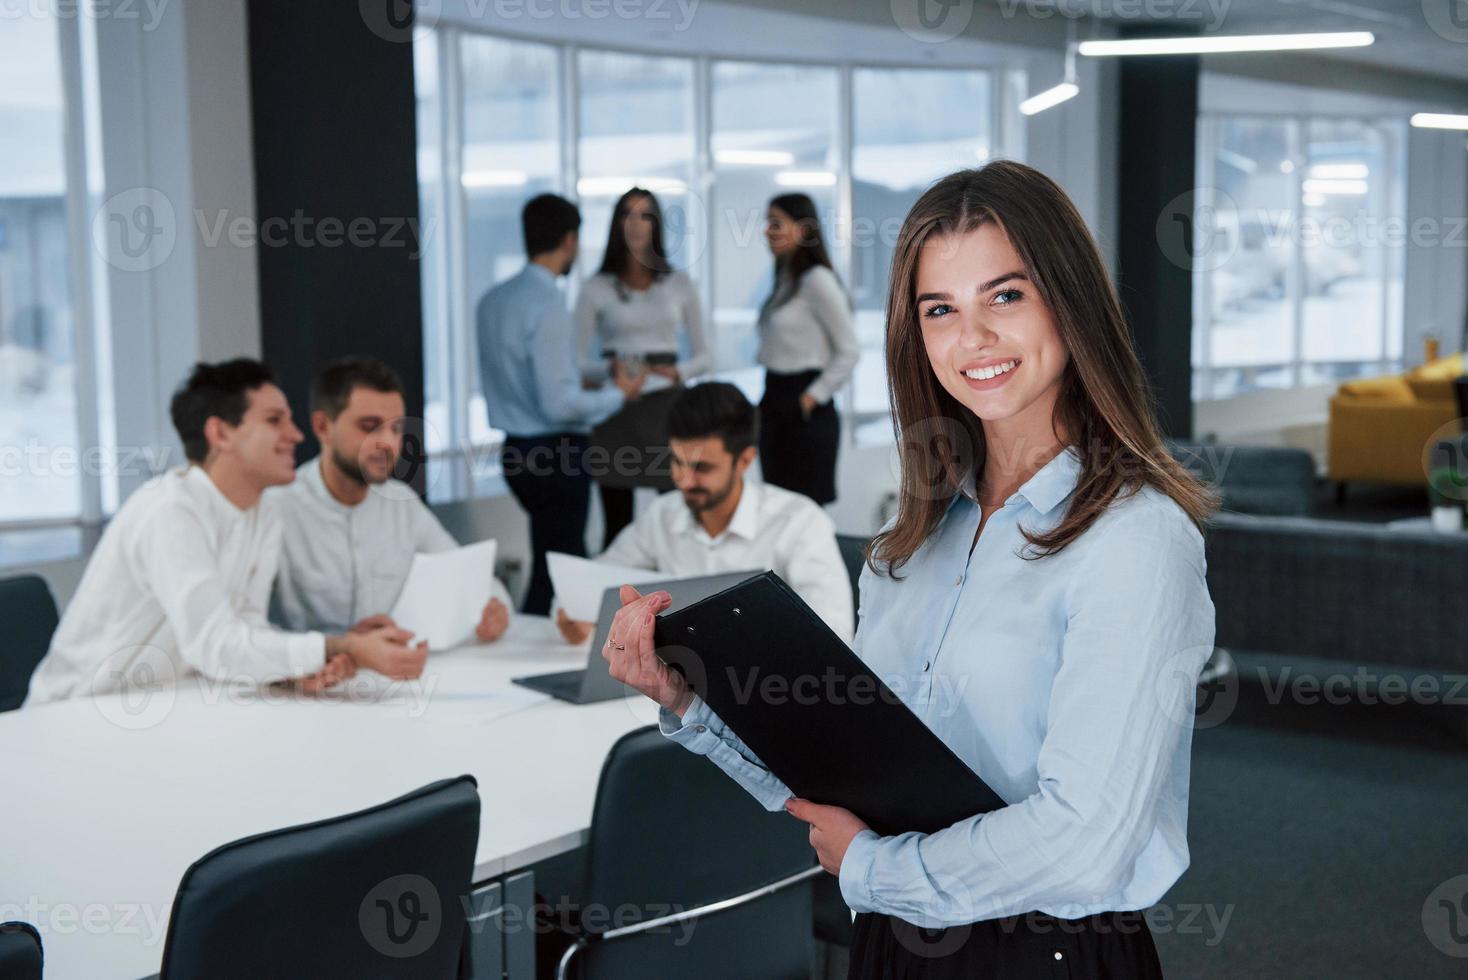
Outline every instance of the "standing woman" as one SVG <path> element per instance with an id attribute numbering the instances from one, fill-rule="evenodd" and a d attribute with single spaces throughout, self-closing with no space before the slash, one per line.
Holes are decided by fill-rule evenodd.
<path id="1" fill-rule="evenodd" d="M 836 500 L 835 474 L 841 426 L 832 398 L 852 373 L 861 353 L 853 330 L 850 301 L 832 267 L 815 206 L 809 195 L 795 193 L 774 197 L 767 210 L 766 239 L 775 261 L 775 286 L 759 311 L 759 363 L 767 368 L 765 391 L 760 404 L 760 467 L 766 482 L 804 494 L 823 506 Z"/>
<path id="2" fill-rule="evenodd" d="M 641 398 L 604 422 L 592 433 L 592 443 L 606 451 L 610 465 L 597 475 L 605 518 L 604 549 L 633 518 L 633 488 L 646 485 L 664 492 L 673 488 L 669 472 L 654 472 L 654 463 L 667 444 L 667 414 L 681 382 L 710 369 L 711 357 L 703 329 L 699 296 L 689 275 L 671 268 L 665 253 L 662 209 L 650 191 L 634 187 L 619 199 L 614 209 L 601 270 L 582 285 L 575 311 L 578 352 L 584 359 L 583 373 L 590 384 L 599 385 L 610 377 L 612 365 L 619 361 L 633 374 L 647 372 Z M 689 356 L 680 359 L 682 333 L 687 333 Z"/>
<path id="3" fill-rule="evenodd" d="M 616 675 L 659 701 L 664 733 L 718 764 L 770 810 L 783 808 L 810 825 L 810 843 L 856 913 L 851 977 L 1156 978 L 1162 972 L 1142 911 L 1161 899 L 1188 865 L 1187 810 L 1195 684 L 1214 640 L 1214 611 L 1206 583 L 1201 525 L 1216 503 L 1211 493 L 1171 459 L 1158 433 L 1144 378 L 1114 289 L 1082 219 L 1057 185 L 1030 167 L 1002 161 L 946 177 L 922 196 L 905 221 L 894 257 L 886 352 L 892 403 L 903 446 L 899 512 L 874 540 L 860 583 L 859 655 L 1007 805 L 934 832 L 880 836 L 846 809 L 797 799 L 654 653 L 651 623 L 669 601 L 661 591 L 641 598 L 627 586 L 604 653 Z"/>

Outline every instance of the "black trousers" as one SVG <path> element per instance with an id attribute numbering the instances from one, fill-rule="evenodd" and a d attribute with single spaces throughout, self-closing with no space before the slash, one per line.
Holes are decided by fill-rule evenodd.
<path id="1" fill-rule="evenodd" d="M 819 504 L 828 504 L 836 499 L 836 467 L 840 436 L 839 416 L 831 401 L 818 405 L 806 419 L 799 406 L 799 396 L 822 373 L 815 370 L 793 374 L 767 373 L 764 393 L 760 405 L 760 429 L 759 448 L 762 472 L 765 482 L 806 495 Z"/>
<path id="2" fill-rule="evenodd" d="M 1141 911 L 1103 913 L 1075 920 L 1058 919 L 1038 912 L 947 929 L 926 930 L 884 915 L 865 913 L 856 916 L 848 980 L 939 980 L 945 978 L 996 980 L 1160 980 L 1162 973 L 1156 949 Z"/>
<path id="3" fill-rule="evenodd" d="M 505 479 L 516 499 L 529 516 L 533 562 L 529 588 L 522 608 L 527 614 L 544 615 L 549 614 L 553 593 L 546 556 L 548 551 L 557 551 L 579 556 L 586 556 L 585 540 L 591 484 L 584 460 L 588 439 L 580 434 L 560 434 L 531 438 L 510 437 L 505 440 L 501 460 Z"/>
<path id="4" fill-rule="evenodd" d="M 603 551 L 610 547 L 619 532 L 632 523 L 634 516 L 634 488 L 610 486 L 604 483 L 598 485 L 604 516 L 604 524 Z"/>

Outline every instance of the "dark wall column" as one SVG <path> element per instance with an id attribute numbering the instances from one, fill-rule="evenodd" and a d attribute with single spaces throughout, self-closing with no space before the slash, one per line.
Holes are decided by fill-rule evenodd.
<path id="1" fill-rule="evenodd" d="M 423 333 L 418 255 L 421 250 L 416 158 L 415 101 L 411 23 L 391 18 L 411 16 L 408 4 L 383 0 L 380 19 L 372 3 L 290 0 L 249 0 L 249 46 L 257 205 L 260 232 L 259 263 L 263 356 L 276 370 L 304 431 L 310 381 L 318 367 L 348 353 L 372 355 L 395 367 L 406 384 L 408 417 L 423 416 Z M 318 450 L 312 437 L 300 451 L 302 460 Z"/>
<path id="2" fill-rule="evenodd" d="M 1120 67 L 1120 128 L 1118 216 L 1119 285 L 1142 363 L 1155 392 L 1160 423 L 1166 435 L 1183 438 L 1192 436 L 1193 418 L 1191 393 L 1192 269 L 1196 261 L 1192 239 L 1199 60 L 1196 56 L 1123 57 Z"/>

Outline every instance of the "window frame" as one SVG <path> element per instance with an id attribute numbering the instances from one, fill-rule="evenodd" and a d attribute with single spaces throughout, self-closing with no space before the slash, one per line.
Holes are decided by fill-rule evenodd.
<path id="1" fill-rule="evenodd" d="M 1199 111 L 1196 144 L 1196 185 L 1200 190 L 1194 209 L 1212 205 L 1211 192 L 1217 186 L 1216 171 L 1219 125 L 1226 120 L 1286 125 L 1288 159 L 1292 160 L 1290 213 L 1292 226 L 1297 228 L 1305 213 L 1303 182 L 1306 176 L 1310 126 L 1314 121 L 1355 122 L 1380 136 L 1383 146 L 1383 172 L 1370 178 L 1382 182 L 1381 198 L 1387 202 L 1387 213 L 1372 215 L 1375 221 L 1407 220 L 1406 187 L 1409 165 L 1404 120 L 1383 113 L 1228 111 Z M 1305 256 L 1302 234 L 1293 233 L 1285 296 L 1293 355 L 1289 363 L 1265 365 L 1287 369 L 1291 383 L 1285 387 L 1255 386 L 1216 396 L 1217 372 L 1237 369 L 1215 367 L 1212 356 L 1212 269 L 1203 264 L 1192 271 L 1195 363 L 1191 367 L 1190 387 L 1195 403 L 1224 402 L 1264 391 L 1291 390 L 1336 382 L 1306 383 L 1305 372 L 1311 364 L 1329 365 L 1346 362 L 1308 360 L 1305 355 L 1306 296 L 1303 287 Z M 1384 374 L 1404 370 L 1408 355 L 1403 342 L 1400 357 L 1391 357 L 1393 329 L 1405 335 L 1405 290 L 1393 297 L 1391 283 L 1394 275 L 1405 275 L 1406 245 L 1400 244 L 1379 248 L 1380 267 L 1371 270 L 1380 277 L 1381 358 L 1373 362 L 1373 371 Z M 1200 227 L 1195 213 L 1194 227 Z"/>
<path id="2" fill-rule="evenodd" d="M 984 72 L 989 75 L 989 127 L 994 157 L 1024 158 L 1024 120 L 1005 110 L 1006 102 L 1024 94 L 1025 74 L 991 62 L 941 67 L 913 61 L 873 63 L 815 58 L 763 58 L 705 53 L 678 54 L 650 47 L 551 41 L 466 24 L 441 22 L 432 29 L 437 47 L 441 144 L 438 155 L 448 253 L 437 281 L 425 276 L 424 289 L 439 289 L 438 306 L 448 312 L 447 349 L 454 352 L 447 395 L 450 423 L 446 451 L 436 454 L 441 477 L 431 482 L 431 500 L 441 503 L 509 493 L 498 473 L 476 475 L 474 462 L 492 458 L 499 442 L 470 440 L 468 410 L 477 366 L 473 340 L 472 305 L 466 286 L 467 215 L 461 178 L 464 94 L 458 54 L 460 37 L 471 35 L 554 48 L 558 59 L 561 174 L 557 192 L 574 196 L 579 174 L 580 121 L 578 57 L 582 50 L 691 61 L 695 141 L 691 189 L 707 202 L 715 192 L 716 174 L 712 151 L 713 66 L 718 63 L 816 67 L 836 70 L 838 107 L 834 130 L 838 169 L 834 194 L 836 221 L 846 229 L 853 223 L 854 69 Z M 700 245 L 689 272 L 695 279 L 712 347 L 718 349 L 712 304 L 716 235 Z M 847 443 L 855 445 L 860 430 L 871 430 L 869 423 L 888 418 L 888 412 L 851 412 L 853 380 L 848 380 L 838 395 L 847 424 Z M 838 274 L 849 283 L 852 263 L 851 236 L 843 233 L 834 240 L 833 257 Z M 578 284 L 573 275 L 569 290 L 572 301 Z"/>
<path id="3" fill-rule="evenodd" d="M 102 446 L 102 399 L 97 381 L 105 373 L 99 369 L 99 360 L 106 360 L 106 339 L 98 328 L 93 292 L 98 274 L 94 261 L 90 218 L 100 200 L 100 187 L 90 187 L 86 133 L 95 120 L 96 100 L 89 97 L 88 76 L 96 73 L 96 44 L 94 28 L 91 37 L 83 38 L 84 17 L 53 16 L 62 97 L 64 190 L 63 197 L 67 243 L 68 295 L 72 324 L 72 394 L 78 447 Z M 108 466 L 90 468 L 80 461 L 88 455 L 79 449 L 77 472 L 79 506 L 76 515 L 39 517 L 0 517 L 0 534 L 72 529 L 80 529 L 82 542 L 90 541 L 106 520 Z"/>

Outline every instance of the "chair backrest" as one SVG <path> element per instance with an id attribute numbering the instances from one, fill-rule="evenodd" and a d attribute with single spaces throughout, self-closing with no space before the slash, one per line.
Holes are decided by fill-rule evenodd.
<path id="1" fill-rule="evenodd" d="M 25 922 L 0 922 L 0 980 L 41 980 L 43 972 L 43 948 L 39 934 L 35 927 Z"/>
<path id="2" fill-rule="evenodd" d="M 810 869 L 814 863 L 807 826 L 784 812 L 768 813 L 713 764 L 664 738 L 654 727 L 624 735 L 611 749 L 601 774 L 587 852 L 582 911 L 583 926 L 596 933 L 737 897 Z M 808 881 L 736 908 L 654 932 L 590 946 L 580 957 L 573 975 L 606 980 L 638 977 L 761 978 L 808 977 L 813 950 L 810 890 Z"/>
<path id="3" fill-rule="evenodd" d="M 27 695 L 29 682 L 34 670 L 46 653 L 59 620 L 57 606 L 45 581 L 34 574 L 0 579 L 0 622 L 5 624 L 6 639 L 4 653 L 0 655 L 0 711 L 14 710 L 23 703 Z"/>
<path id="4" fill-rule="evenodd" d="M 174 903 L 163 958 L 161 980 L 254 980 L 268 976 L 389 980 L 453 980 L 465 937 L 465 898 L 469 896 L 479 829 L 480 801 L 472 776 L 436 782 L 385 804 L 343 816 L 252 836 L 219 847 L 194 863 L 183 876 Z"/>
<path id="5" fill-rule="evenodd" d="M 869 537 L 837 534 L 837 543 L 848 574 L 853 595 L 853 608 L 858 618 L 860 614 L 859 589 L 859 580 L 865 561 L 867 549 L 871 542 Z"/>
<path id="6" fill-rule="evenodd" d="M 1316 477 L 1313 459 L 1307 451 L 1289 447 L 1183 443 L 1168 439 L 1168 448 L 1176 460 L 1201 480 L 1209 484 L 1220 493 L 1222 509 L 1230 512 L 1272 516 L 1308 516 L 1313 509 Z"/>

